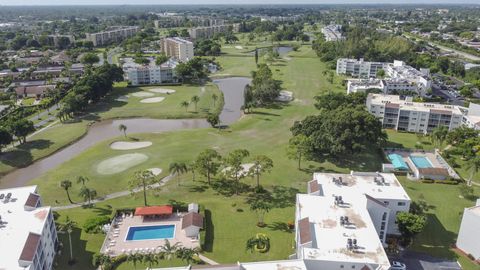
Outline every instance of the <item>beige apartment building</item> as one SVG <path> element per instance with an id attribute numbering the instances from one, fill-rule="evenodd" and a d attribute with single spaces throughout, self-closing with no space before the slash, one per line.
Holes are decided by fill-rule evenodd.
<path id="1" fill-rule="evenodd" d="M 162 39 L 160 43 L 161 49 L 167 56 L 175 59 L 181 62 L 185 62 L 191 60 L 194 56 L 194 46 L 192 42 L 178 37 L 174 37 L 170 38 L 166 38 Z"/>
<path id="2" fill-rule="evenodd" d="M 107 45 L 113 43 L 117 43 L 127 38 L 133 37 L 139 30 L 139 26 L 133 26 L 129 27 L 117 27 L 110 30 L 96 33 L 86 33 L 86 40 L 91 41 L 94 46 L 100 46 Z"/>

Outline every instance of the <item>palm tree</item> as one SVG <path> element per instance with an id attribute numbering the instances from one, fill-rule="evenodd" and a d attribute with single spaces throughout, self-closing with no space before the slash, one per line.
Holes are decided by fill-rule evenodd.
<path id="1" fill-rule="evenodd" d="M 255 249 L 256 250 L 263 253 L 268 251 L 270 247 L 270 243 L 269 238 L 267 235 L 259 233 L 254 237 L 251 238 L 247 240 L 246 246 L 246 250 L 250 250 L 252 253 Z"/>
<path id="2" fill-rule="evenodd" d="M 82 197 L 83 197 L 85 202 L 88 201 L 88 205 L 91 206 L 91 200 L 95 198 L 97 195 L 97 194 L 96 190 L 88 188 L 84 186 L 83 186 L 80 191 L 79 195 Z"/>
<path id="3" fill-rule="evenodd" d="M 93 258 L 93 264 L 96 266 L 100 266 L 100 269 L 104 270 L 107 269 L 111 269 L 112 265 L 112 258 L 109 256 L 105 254 L 96 254 Z"/>
<path id="4" fill-rule="evenodd" d="M 195 179 L 196 174 L 195 176 L 196 165 L 195 162 L 192 162 L 188 164 L 188 172 L 189 170 L 192 174 L 192 180 L 194 183 Z"/>
<path id="5" fill-rule="evenodd" d="M 212 94 L 213 106 L 214 108 L 216 106 L 216 102 L 218 99 L 218 95 L 214 94 Z"/>
<path id="6" fill-rule="evenodd" d="M 89 180 L 89 178 L 88 177 L 80 176 L 77 178 L 77 183 L 82 183 L 82 186 L 85 187 L 86 182 L 90 181 Z"/>
<path id="7" fill-rule="evenodd" d="M 134 189 L 138 188 L 142 188 L 143 190 L 144 201 L 144 205 L 147 206 L 147 200 L 146 191 L 149 186 L 154 183 L 155 179 L 154 175 L 151 171 L 147 170 L 143 170 L 145 171 L 139 171 L 135 172 L 133 180 L 129 182 L 129 187 L 133 193 Z"/>
<path id="8" fill-rule="evenodd" d="M 200 100 L 200 98 L 196 95 L 191 98 L 191 102 L 193 102 L 195 106 L 195 112 L 197 112 L 197 104 Z"/>
<path id="9" fill-rule="evenodd" d="M 123 133 L 126 139 L 127 135 L 126 133 L 127 129 L 127 126 L 123 124 L 120 124 L 119 127 L 118 127 L 121 132 L 123 132 Z"/>
<path id="10" fill-rule="evenodd" d="M 158 263 L 157 256 L 156 257 L 154 253 L 148 253 L 143 255 L 143 262 L 149 265 L 149 269 L 151 269 L 153 264 L 157 264 Z"/>
<path id="11" fill-rule="evenodd" d="M 466 165 L 466 169 L 470 171 L 470 176 L 467 184 L 470 186 L 472 185 L 472 181 L 474 174 L 478 173 L 480 169 L 480 156 L 475 156 L 467 161 Z"/>
<path id="12" fill-rule="evenodd" d="M 161 253 L 163 253 L 165 259 L 170 260 L 173 258 L 176 253 L 176 251 L 180 248 L 180 244 L 178 242 L 173 245 L 172 246 L 167 238 L 165 241 L 165 245 L 161 246 L 160 245 Z"/>
<path id="13" fill-rule="evenodd" d="M 190 264 L 190 263 L 194 261 L 194 257 L 199 255 L 198 249 L 194 248 L 181 247 L 177 249 L 176 254 L 177 258 L 182 259 L 180 260 L 185 261 Z"/>
<path id="14" fill-rule="evenodd" d="M 432 133 L 431 136 L 431 140 L 433 143 L 439 147 L 441 147 L 443 143 L 446 139 L 448 134 L 448 130 L 449 130 L 447 126 L 440 126 L 436 128 L 435 128 Z"/>
<path id="15" fill-rule="evenodd" d="M 62 231 L 68 233 L 69 242 L 70 254 L 70 262 L 73 262 L 74 258 L 73 257 L 73 251 L 72 247 L 71 234 L 76 225 L 76 222 L 72 220 L 70 220 L 69 216 L 66 216 L 66 219 L 64 223 L 63 224 L 59 224 L 59 231 Z"/>
<path id="16" fill-rule="evenodd" d="M 188 101 L 184 101 L 180 103 L 180 106 L 185 108 L 185 111 L 188 112 L 189 102 Z"/>
<path id="17" fill-rule="evenodd" d="M 132 263 L 134 265 L 134 269 L 136 269 L 137 263 L 143 261 L 143 255 L 139 253 L 134 253 L 127 256 L 127 261 Z"/>
<path id="18" fill-rule="evenodd" d="M 179 186 L 180 184 L 180 175 L 185 173 L 189 171 L 188 170 L 187 165 L 183 162 L 174 162 L 170 164 L 169 168 L 169 172 L 173 175 L 177 174 L 177 182 Z"/>
<path id="19" fill-rule="evenodd" d="M 65 180 L 61 181 L 60 185 L 66 192 L 69 202 L 72 204 L 74 203 L 71 199 L 69 192 L 69 188 L 73 187 L 72 186 L 72 182 L 69 180 Z"/>

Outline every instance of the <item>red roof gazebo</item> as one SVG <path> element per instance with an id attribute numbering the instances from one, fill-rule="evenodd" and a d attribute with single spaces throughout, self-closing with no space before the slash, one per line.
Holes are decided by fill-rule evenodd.
<path id="1" fill-rule="evenodd" d="M 162 217 L 166 216 L 170 216 L 173 212 L 173 207 L 170 205 L 165 205 L 161 206 L 153 206 L 141 207 L 137 207 L 135 211 L 135 216 L 143 216 L 141 217 L 150 216 L 162 216 Z"/>

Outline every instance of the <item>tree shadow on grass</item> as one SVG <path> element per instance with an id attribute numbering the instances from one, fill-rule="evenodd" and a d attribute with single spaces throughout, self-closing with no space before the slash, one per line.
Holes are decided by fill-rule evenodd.
<path id="1" fill-rule="evenodd" d="M 98 216 L 111 215 L 112 213 L 112 209 L 110 209 L 102 207 L 97 207 L 95 206 L 91 208 L 93 212 L 97 214 Z"/>
<path id="2" fill-rule="evenodd" d="M 424 252 L 435 256 L 450 259 L 455 259 L 459 256 L 449 248 L 454 244 L 457 236 L 456 233 L 447 230 L 440 221 L 435 214 L 427 213 L 427 223 L 423 231 L 415 238 L 413 248 L 412 246 L 412 250 Z M 458 213 L 458 217 L 455 218 L 461 218 L 462 213 Z"/>
<path id="3" fill-rule="evenodd" d="M 212 219 L 212 214 L 210 210 L 206 209 L 204 211 L 204 217 L 205 231 L 204 240 L 201 246 L 202 250 L 206 251 L 207 252 L 211 252 L 213 251 L 214 237 L 214 225 Z"/>
<path id="4" fill-rule="evenodd" d="M 223 179 L 221 179 L 214 182 L 213 181 L 212 187 L 217 193 L 226 197 L 230 197 L 236 194 L 237 190 L 239 194 L 251 191 L 252 189 L 250 186 L 244 183 L 240 182 L 241 183 L 236 183 L 235 181 Z"/>
<path id="5" fill-rule="evenodd" d="M 28 141 L 25 143 L 17 146 L 18 149 L 29 151 L 33 149 L 37 149 L 41 150 L 42 149 L 46 149 L 53 145 L 53 142 L 49 140 L 42 139 L 38 139 L 36 140 Z"/>
<path id="6" fill-rule="evenodd" d="M 77 269 L 94 269 L 91 263 L 93 258 L 94 253 L 87 251 L 86 247 L 87 241 L 80 239 L 82 229 L 75 227 L 71 233 L 73 256 L 75 259 L 75 264 L 74 264 Z M 68 264 L 70 257 L 70 251 L 68 235 L 67 233 L 58 233 L 59 242 L 61 243 L 61 249 L 59 253 L 57 253 L 56 259 L 56 263 L 59 263 L 57 269 L 67 269 L 72 267 Z"/>
<path id="7" fill-rule="evenodd" d="M 288 233 L 292 233 L 293 231 L 289 226 L 287 223 L 283 222 L 274 222 L 270 224 L 269 223 L 268 228 L 274 231 L 279 231 Z"/>
<path id="8" fill-rule="evenodd" d="M 33 161 L 33 157 L 30 151 L 17 149 L 13 149 L 13 150 L 3 153 L 0 156 L 0 162 L 9 166 L 18 168 L 23 167 L 30 165 Z"/>
<path id="9" fill-rule="evenodd" d="M 273 186 L 272 197 L 272 203 L 274 207 L 279 208 L 284 208 L 289 207 L 295 205 L 296 199 L 296 194 L 300 193 L 300 191 L 296 188 L 281 186 Z"/>
<path id="10" fill-rule="evenodd" d="M 209 189 L 209 186 L 207 185 L 201 184 L 203 185 L 196 185 L 189 188 L 189 191 L 192 192 L 197 192 L 202 193 Z"/>

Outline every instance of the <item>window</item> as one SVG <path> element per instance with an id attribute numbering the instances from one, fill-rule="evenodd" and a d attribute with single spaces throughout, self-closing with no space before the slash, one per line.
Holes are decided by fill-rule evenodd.
<path id="1" fill-rule="evenodd" d="M 389 205 L 389 202 L 388 201 L 384 201 L 385 206 L 386 205 Z"/>
<path id="2" fill-rule="evenodd" d="M 382 222 L 381 225 L 381 230 L 384 230 L 385 228 L 386 223 L 384 222 Z"/>
<path id="3" fill-rule="evenodd" d="M 400 206 L 404 206 L 407 204 L 404 202 L 398 202 L 398 204 L 396 205 Z"/>
<path id="4" fill-rule="evenodd" d="M 341 265 L 340 268 L 343 269 L 344 267 L 344 265 Z"/>
<path id="5" fill-rule="evenodd" d="M 387 217 L 387 213 L 385 212 L 384 212 L 382 217 L 382 221 L 385 221 Z"/>

